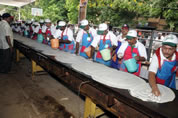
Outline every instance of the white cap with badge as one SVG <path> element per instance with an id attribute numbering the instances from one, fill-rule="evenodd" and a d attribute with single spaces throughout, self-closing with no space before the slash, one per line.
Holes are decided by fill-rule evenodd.
<path id="1" fill-rule="evenodd" d="M 64 21 L 60 21 L 58 24 L 59 28 L 60 27 L 66 26 L 66 22 Z"/>
<path id="2" fill-rule="evenodd" d="M 127 34 L 126 38 L 130 40 L 130 39 L 138 37 L 137 36 L 137 31 L 135 30 L 129 30 L 129 32 Z"/>
<path id="3" fill-rule="evenodd" d="M 108 29 L 108 28 L 107 24 L 103 23 L 99 25 L 98 32 L 97 31 L 98 35 L 102 35 L 104 32 L 104 31 Z"/>
<path id="4" fill-rule="evenodd" d="M 163 41 L 162 45 L 168 45 L 174 47 L 176 47 L 178 43 L 178 39 L 175 35 L 171 34 L 170 34 L 166 36 L 165 37 Z"/>
<path id="5" fill-rule="evenodd" d="M 86 25 L 87 26 L 89 24 L 88 20 L 85 19 L 81 21 L 80 24 L 80 28 L 84 29 Z"/>

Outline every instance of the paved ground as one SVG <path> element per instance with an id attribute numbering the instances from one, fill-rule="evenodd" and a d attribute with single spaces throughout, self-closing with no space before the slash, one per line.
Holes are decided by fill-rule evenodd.
<path id="1" fill-rule="evenodd" d="M 81 118 L 83 117 L 84 107 L 84 98 L 78 97 L 78 95 L 70 90 L 46 73 L 45 75 L 39 75 L 35 76 L 34 80 L 31 79 L 31 75 L 30 73 L 31 69 L 31 65 L 29 60 L 25 59 L 23 59 L 17 64 L 13 64 L 13 69 L 14 73 L 6 74 L 0 74 L 0 118 L 72 118 L 73 115 L 76 118 Z M 104 115 L 106 116 L 99 117 L 102 118 L 108 118 L 108 116 Z M 113 118 L 113 115 L 109 117 Z"/>

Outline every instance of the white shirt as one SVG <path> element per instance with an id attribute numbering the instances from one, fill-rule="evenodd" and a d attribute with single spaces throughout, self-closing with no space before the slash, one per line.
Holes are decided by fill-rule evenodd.
<path id="1" fill-rule="evenodd" d="M 147 55 L 146 50 L 144 45 L 138 41 L 137 41 L 135 45 L 135 48 L 137 48 L 140 56 L 145 58 L 146 59 L 147 59 Z M 124 44 L 123 42 L 117 53 L 118 57 L 121 58 L 119 55 L 125 56 L 124 55 L 125 51 L 127 48 L 129 44 L 128 42 L 124 42 Z"/>
<path id="2" fill-rule="evenodd" d="M 40 29 L 43 29 L 44 25 L 42 27 L 39 25 L 34 29 L 34 33 L 38 33 Z"/>
<path id="3" fill-rule="evenodd" d="M 61 33 L 63 32 L 59 29 L 56 29 L 56 30 L 53 36 L 55 39 L 60 39 L 61 37 Z"/>
<path id="4" fill-rule="evenodd" d="M 52 35 L 54 35 L 56 28 L 55 27 L 51 25 L 50 29 L 48 30 L 50 30 Z M 46 25 L 42 27 L 42 33 L 46 33 L 47 26 Z"/>
<path id="5" fill-rule="evenodd" d="M 11 27 L 14 32 L 15 30 L 15 25 L 12 25 Z"/>
<path id="6" fill-rule="evenodd" d="M 76 38 L 76 42 L 81 43 L 82 43 L 83 34 L 88 32 L 84 31 L 86 30 L 81 29 L 78 33 Z M 93 28 L 89 28 L 89 33 L 91 33 L 94 38 L 96 36 L 96 32 Z"/>
<path id="7" fill-rule="evenodd" d="M 149 71 L 156 73 L 157 73 L 159 66 L 158 61 L 158 59 L 155 53 L 152 58 L 152 59 L 151 63 L 149 67 Z M 160 64 L 162 65 L 164 60 L 168 60 L 167 61 L 169 60 L 165 57 L 164 56 L 162 52 L 162 48 L 160 48 L 160 53 L 161 63 Z M 174 54 L 171 60 L 172 60 L 172 61 L 176 59 L 176 55 Z"/>
<path id="8" fill-rule="evenodd" d="M 19 32 L 21 32 L 21 26 L 16 26 L 18 27 L 15 27 L 14 31 Z"/>
<path id="9" fill-rule="evenodd" d="M 26 31 L 30 31 L 30 29 L 29 25 L 26 25 L 25 28 Z"/>
<path id="10" fill-rule="evenodd" d="M 107 40 L 111 39 L 109 40 L 111 40 L 111 45 L 113 46 L 117 46 L 117 42 L 116 37 L 115 35 L 111 33 L 107 33 L 107 34 L 105 38 Z M 99 44 L 100 40 L 101 40 L 105 37 L 102 35 L 96 35 L 94 38 L 93 42 L 91 44 L 95 49 Z"/>
<path id="11" fill-rule="evenodd" d="M 123 42 L 127 42 L 125 41 L 126 39 L 126 37 L 122 38 L 122 34 L 121 34 L 117 36 L 117 41 Z"/>
<path id="12" fill-rule="evenodd" d="M 35 29 L 35 26 L 32 25 L 32 30 L 34 33 Z"/>
<path id="13" fill-rule="evenodd" d="M 63 32 L 63 37 L 64 36 L 67 35 L 68 36 L 68 40 L 71 41 L 73 41 L 74 40 L 73 33 L 71 29 L 66 27 L 64 31 L 64 33 L 63 31 L 60 32 L 59 30 L 58 33 L 59 33 L 58 36 L 61 37 L 62 33 L 62 32 Z"/>
<path id="14" fill-rule="evenodd" d="M 8 49 L 9 47 L 8 42 L 7 44 L 6 36 L 10 36 L 10 38 L 12 46 L 13 46 L 13 33 L 11 28 L 8 22 L 4 20 L 0 21 L 0 49 Z"/>

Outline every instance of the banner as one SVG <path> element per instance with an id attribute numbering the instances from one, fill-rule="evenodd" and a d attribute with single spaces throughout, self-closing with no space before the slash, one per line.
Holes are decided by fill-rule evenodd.
<path id="1" fill-rule="evenodd" d="M 42 16 L 43 14 L 43 9 L 37 8 L 32 8 L 31 10 L 31 14 L 34 16 Z"/>

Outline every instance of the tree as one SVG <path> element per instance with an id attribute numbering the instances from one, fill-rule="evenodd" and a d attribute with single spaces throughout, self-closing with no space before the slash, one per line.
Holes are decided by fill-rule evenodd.
<path id="1" fill-rule="evenodd" d="M 177 30 L 178 30 L 178 27 L 175 26 L 178 26 L 178 1 L 176 0 L 154 0 L 156 1 L 152 1 L 150 12 L 151 16 L 154 17 L 160 17 L 165 18 L 165 19 L 167 22 L 169 26 L 170 30 L 174 31 Z"/>
<path id="2" fill-rule="evenodd" d="M 77 24 L 78 22 L 79 7 L 79 0 L 66 0 L 65 8 L 66 8 L 68 12 L 67 15 L 69 21 L 73 24 Z"/>

